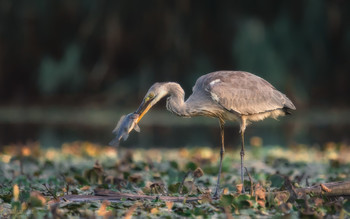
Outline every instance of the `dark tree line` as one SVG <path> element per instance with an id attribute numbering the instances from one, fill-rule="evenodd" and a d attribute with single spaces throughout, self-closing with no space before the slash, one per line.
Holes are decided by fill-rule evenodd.
<path id="1" fill-rule="evenodd" d="M 106 104 L 115 103 L 133 104 L 154 81 L 177 81 L 183 84 L 186 92 L 190 92 L 196 78 L 205 73 L 217 70 L 234 69 L 251 71 L 265 78 L 284 91 L 302 106 L 323 106 L 333 104 L 337 106 L 349 106 L 350 58 L 349 1 L 306 0 L 288 1 L 273 0 L 261 1 L 257 0 L 241 1 L 188 1 L 184 0 L 164 1 L 88 1 L 84 0 L 68 1 L 22 1 L 2 0 L 0 8 L 0 103 L 40 103 L 52 101 L 67 104 L 82 103 L 92 101 L 98 101 Z"/>

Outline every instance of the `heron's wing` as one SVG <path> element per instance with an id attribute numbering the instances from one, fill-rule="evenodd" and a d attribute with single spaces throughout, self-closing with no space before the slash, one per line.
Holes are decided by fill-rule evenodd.
<path id="1" fill-rule="evenodd" d="M 295 109 L 295 107 L 291 101 L 283 94 L 277 90 L 269 83 L 265 80 L 257 76 L 247 72 L 216 72 L 207 76 L 202 82 L 205 90 L 210 93 L 212 99 L 229 111 L 235 111 L 241 114 L 246 115 L 265 112 L 282 108 L 287 107 L 291 109 Z"/>

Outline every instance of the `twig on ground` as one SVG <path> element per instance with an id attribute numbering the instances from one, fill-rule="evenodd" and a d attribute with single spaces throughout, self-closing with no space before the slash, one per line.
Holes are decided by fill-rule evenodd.
<path id="1" fill-rule="evenodd" d="M 350 196 L 350 181 L 346 181 L 342 182 L 336 182 L 322 183 L 321 185 L 317 185 L 309 187 L 303 188 L 297 188 L 295 189 L 297 194 L 302 193 L 312 193 L 316 195 L 321 194 L 325 195 L 326 196 Z M 326 190 L 325 192 L 324 188 L 328 188 Z"/>
<path id="2" fill-rule="evenodd" d="M 160 200 L 175 202 L 184 202 L 182 201 L 190 202 L 202 200 L 202 196 L 196 197 L 185 197 L 163 196 L 157 196 L 141 195 L 115 192 L 110 190 L 100 189 L 95 189 L 95 195 L 67 195 L 59 197 L 62 200 L 81 202 L 91 201 L 106 200 L 113 202 L 118 202 L 124 199 L 133 200 L 156 200 L 157 198 Z M 294 189 L 298 197 L 305 197 L 306 194 L 322 195 L 326 197 L 333 197 L 350 196 L 350 181 L 343 182 L 337 182 L 323 183 L 323 185 L 330 189 L 330 192 L 325 192 L 322 190 L 320 185 L 304 188 L 296 188 Z M 271 195 L 276 195 L 282 192 L 290 192 L 286 190 L 287 191 L 269 192 L 264 193 L 266 196 Z M 56 196 L 47 186 L 43 184 L 52 196 Z"/>
<path id="3" fill-rule="evenodd" d="M 93 201 L 103 200 L 107 200 L 111 202 L 118 202 L 122 200 L 122 199 L 137 200 L 159 200 L 175 202 L 182 202 L 186 199 L 186 202 L 191 202 L 201 200 L 201 197 L 181 197 L 167 196 L 141 195 L 125 193 L 121 193 L 108 190 L 100 189 L 96 190 L 95 191 L 95 195 L 67 195 L 60 197 L 60 199 L 65 200 L 80 202 Z"/>

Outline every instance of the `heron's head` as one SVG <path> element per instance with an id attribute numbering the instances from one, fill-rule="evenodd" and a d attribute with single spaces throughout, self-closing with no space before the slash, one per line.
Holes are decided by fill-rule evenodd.
<path id="1" fill-rule="evenodd" d="M 139 115 L 139 117 L 137 121 L 137 123 L 141 120 L 144 115 L 148 112 L 150 108 L 154 105 L 161 99 L 168 94 L 168 90 L 167 83 L 154 83 L 148 91 L 143 100 L 141 104 L 135 113 Z"/>

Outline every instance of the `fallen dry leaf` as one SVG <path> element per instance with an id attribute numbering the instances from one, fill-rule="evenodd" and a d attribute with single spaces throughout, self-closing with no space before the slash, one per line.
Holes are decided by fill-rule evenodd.
<path id="1" fill-rule="evenodd" d="M 156 208 L 152 208 L 150 212 L 150 213 L 155 214 L 159 213 L 159 210 Z"/>
<path id="2" fill-rule="evenodd" d="M 287 202 L 290 196 L 289 192 L 283 191 L 285 192 L 278 192 L 275 196 L 274 200 L 277 204 L 278 206 Z"/>
<path id="3" fill-rule="evenodd" d="M 171 211 L 174 204 L 174 202 L 172 202 L 168 201 L 167 203 L 166 201 L 166 205 L 169 211 Z"/>
<path id="4" fill-rule="evenodd" d="M 240 194 L 242 193 L 243 185 L 244 184 L 238 184 L 236 185 L 237 193 Z"/>
<path id="5" fill-rule="evenodd" d="M 90 186 L 86 185 L 81 188 L 80 189 L 80 190 L 85 191 L 90 189 Z"/>
<path id="6" fill-rule="evenodd" d="M 45 205 L 46 204 L 46 200 L 45 198 L 40 192 L 36 191 L 32 191 L 30 194 L 31 197 L 35 197 L 37 199 L 41 201 L 42 205 Z"/>
<path id="7" fill-rule="evenodd" d="M 137 208 L 137 207 L 141 205 L 141 203 L 137 202 L 135 204 L 130 207 L 124 218 L 125 219 L 131 219 L 134 212 Z"/>
<path id="8" fill-rule="evenodd" d="M 208 193 L 205 193 L 202 195 L 200 200 L 198 201 L 201 203 L 210 203 L 212 201 L 212 197 L 210 193 L 211 192 L 206 192 Z"/>
<path id="9" fill-rule="evenodd" d="M 255 186 L 255 197 L 257 202 L 258 199 L 263 200 L 265 201 L 266 199 L 266 190 L 259 184 L 261 183 L 257 183 Z"/>
<path id="10" fill-rule="evenodd" d="M 193 173 L 193 177 L 195 178 L 199 178 L 204 175 L 204 174 L 203 170 L 199 167 L 197 168 L 196 169 Z"/>
<path id="11" fill-rule="evenodd" d="M 322 191 L 327 192 L 331 192 L 332 190 L 328 188 L 328 187 L 323 184 L 320 184 Z"/>
<path id="12" fill-rule="evenodd" d="M 13 197 L 14 201 L 18 201 L 19 195 L 19 187 L 16 183 L 13 187 Z"/>
<path id="13" fill-rule="evenodd" d="M 229 195 L 229 189 L 228 188 L 224 188 L 223 190 L 223 194 L 227 195 L 228 193 Z"/>
<path id="14" fill-rule="evenodd" d="M 107 217 L 111 216 L 112 212 L 107 210 L 107 208 L 110 204 L 110 202 L 106 200 L 104 200 L 101 206 L 97 212 L 98 216 L 102 216 Z"/>
<path id="15" fill-rule="evenodd" d="M 25 202 L 24 201 L 21 205 L 21 210 L 24 211 L 28 208 L 28 204 Z"/>
<path id="16" fill-rule="evenodd" d="M 256 202 L 260 205 L 258 206 L 265 207 L 266 202 L 263 200 L 259 200 Z"/>

